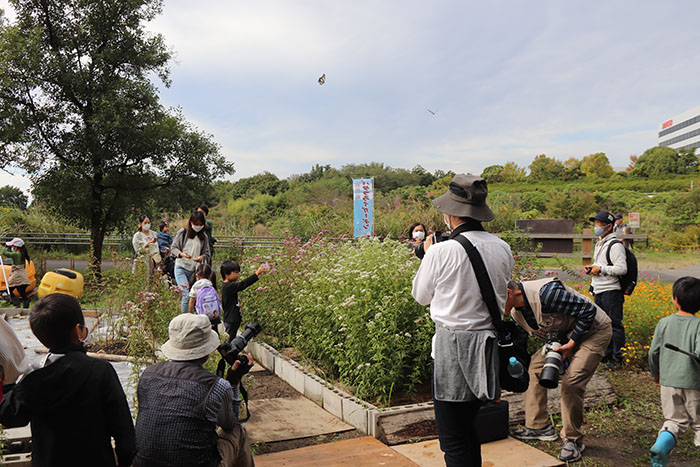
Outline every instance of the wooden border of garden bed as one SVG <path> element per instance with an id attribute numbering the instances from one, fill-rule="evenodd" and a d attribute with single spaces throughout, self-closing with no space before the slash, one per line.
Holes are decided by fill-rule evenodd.
<path id="1" fill-rule="evenodd" d="M 297 391 L 329 412 L 364 433 L 374 437 L 390 445 L 436 438 L 437 433 L 432 402 L 421 403 L 385 408 L 380 408 L 353 396 L 321 378 L 295 361 L 283 355 L 268 344 L 252 341 L 247 346 L 258 363 L 292 386 Z M 606 375 L 597 372 L 587 386 L 583 404 L 588 408 L 602 404 L 610 405 L 616 402 L 617 398 Z M 522 394 L 503 392 L 501 399 L 509 402 L 509 420 L 511 425 L 524 422 L 524 400 Z M 558 413 L 560 409 L 560 389 L 550 391 L 548 402 L 549 413 Z"/>

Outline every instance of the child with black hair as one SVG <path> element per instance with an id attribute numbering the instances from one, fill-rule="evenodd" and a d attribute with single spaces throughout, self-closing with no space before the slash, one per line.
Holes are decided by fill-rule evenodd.
<path id="1" fill-rule="evenodd" d="M 224 318 L 223 320 L 226 332 L 229 336 L 229 341 L 235 337 L 242 321 L 238 293 L 246 289 L 258 280 L 259 276 L 267 272 L 267 268 L 263 265 L 259 266 L 255 273 L 243 280 L 239 282 L 241 268 L 237 262 L 232 260 L 227 260 L 221 264 L 220 271 L 223 282 L 221 292 L 221 296 L 224 313 Z"/>
<path id="2" fill-rule="evenodd" d="M 700 310 L 700 279 L 687 276 L 679 279 L 673 284 L 673 304 L 677 312 L 660 320 L 657 324 L 649 351 L 649 365 L 651 374 L 660 386 L 662 409 L 665 421 L 655 443 L 650 450 L 652 466 L 666 466 L 666 458 L 676 443 L 680 434 L 690 425 L 694 432 L 694 445 L 700 447 L 700 361 L 682 353 L 666 348 L 665 344 L 671 344 L 700 358 L 700 319 L 694 315 Z"/>
<path id="3" fill-rule="evenodd" d="M 19 307 L 19 301 L 14 294 L 15 289 L 19 293 L 22 303 L 22 308 L 28 308 L 29 304 L 29 299 L 27 295 L 26 290 L 30 283 L 26 270 L 25 263 L 30 261 L 30 257 L 24 241 L 20 238 L 14 238 L 5 244 L 8 248 L 0 247 L 0 255 L 8 257 L 12 259 L 12 265 L 10 275 L 7 279 L 7 284 L 9 289 L 11 302 L 15 307 Z"/>
<path id="4" fill-rule="evenodd" d="M 162 221 L 159 226 L 159 231 L 157 234 L 157 242 L 162 258 L 169 254 L 171 245 L 173 241 L 173 238 L 169 231 L 169 223 L 166 221 Z"/>
<path id="5" fill-rule="evenodd" d="M 131 465 L 136 450 L 134 428 L 126 397 L 116 373 L 110 363 L 87 356 L 83 343 L 87 338 L 88 332 L 80 305 L 76 299 L 66 294 L 53 293 L 37 301 L 30 314 L 29 321 L 33 333 L 50 351 L 37 368 L 21 376 L 0 404 L 0 423 L 7 427 L 25 426 L 31 422 L 32 438 L 32 464 L 43 466 L 115 466 L 115 451 L 119 465 Z M 116 441 L 114 450 L 111 442 L 112 438 Z"/>

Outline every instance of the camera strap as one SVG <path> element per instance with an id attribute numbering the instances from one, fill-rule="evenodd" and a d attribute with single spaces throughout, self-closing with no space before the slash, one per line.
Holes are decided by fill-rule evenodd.
<path id="1" fill-rule="evenodd" d="M 482 296 L 491 316 L 493 324 L 497 331 L 499 343 L 499 346 L 505 336 L 510 342 L 510 336 L 506 336 L 507 331 L 503 323 L 496 299 L 494 290 L 486 268 L 481 255 L 475 247 L 465 236 L 458 234 L 452 238 L 461 244 L 465 250 L 473 267 Z"/>

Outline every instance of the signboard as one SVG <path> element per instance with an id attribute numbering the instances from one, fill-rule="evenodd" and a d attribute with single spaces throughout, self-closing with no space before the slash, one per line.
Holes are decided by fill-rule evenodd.
<path id="1" fill-rule="evenodd" d="M 373 233 L 373 178 L 368 179 L 353 179 L 354 220 L 354 237 L 366 236 L 371 237 Z"/>
<path id="2" fill-rule="evenodd" d="M 640 226 L 640 213 L 638 212 L 632 212 L 628 213 L 628 226 L 631 228 L 639 228 Z"/>
<path id="3" fill-rule="evenodd" d="M 673 120 L 668 120 L 662 124 L 662 130 L 667 128 L 673 125 Z"/>

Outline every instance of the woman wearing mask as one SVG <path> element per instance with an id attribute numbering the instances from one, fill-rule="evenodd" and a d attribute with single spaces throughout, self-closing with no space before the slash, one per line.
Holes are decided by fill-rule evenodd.
<path id="1" fill-rule="evenodd" d="M 0 255 L 11 258 L 12 264 L 10 276 L 7 279 L 7 283 L 10 293 L 10 299 L 15 307 L 19 307 L 19 302 L 15 296 L 13 291 L 17 290 L 21 298 L 23 308 L 28 308 L 29 304 L 29 299 L 27 296 L 26 290 L 30 283 L 26 270 L 25 265 L 30 259 L 25 243 L 21 238 L 14 238 L 5 244 L 8 248 L 0 248 Z"/>
<path id="2" fill-rule="evenodd" d="M 418 244 L 419 244 L 425 239 L 426 231 L 425 226 L 421 223 L 414 223 L 409 227 L 408 232 L 408 245 L 411 250 L 414 250 Z"/>
<path id="3" fill-rule="evenodd" d="M 180 287 L 182 293 L 181 308 L 181 313 L 187 313 L 189 299 L 188 295 L 190 279 L 194 273 L 197 265 L 209 262 L 211 257 L 209 244 L 207 236 L 204 230 L 205 222 L 205 216 L 200 212 L 193 210 L 185 228 L 179 230 L 176 235 L 171 246 L 171 253 L 176 259 L 174 269 L 174 273 L 177 285 Z"/>
<path id="4" fill-rule="evenodd" d="M 136 257 L 134 265 L 139 258 L 147 258 L 147 262 L 152 271 L 155 266 L 161 260 L 157 243 L 157 234 L 151 230 L 151 222 L 149 217 L 145 215 L 139 216 L 139 227 L 132 239 L 132 243 Z"/>

